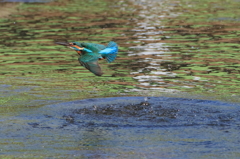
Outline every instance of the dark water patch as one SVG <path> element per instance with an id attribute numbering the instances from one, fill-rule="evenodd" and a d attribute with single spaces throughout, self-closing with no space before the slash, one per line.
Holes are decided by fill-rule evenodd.
<path id="1" fill-rule="evenodd" d="M 81 156 L 93 158 L 96 154 L 102 158 L 108 157 L 124 158 L 133 158 L 143 155 L 149 158 L 155 158 L 161 156 L 168 158 L 186 158 L 210 156 L 214 155 L 221 158 L 225 153 L 229 157 L 239 157 L 238 151 L 239 147 L 239 143 L 236 139 L 238 135 L 240 122 L 240 105 L 237 103 L 226 103 L 218 101 L 198 100 L 179 98 L 157 97 L 116 97 L 112 98 L 102 98 L 90 99 L 68 102 L 45 106 L 41 108 L 32 109 L 16 116 L 1 118 L 1 149 L 2 155 L 9 156 L 27 156 L 40 155 L 44 157 L 54 156 L 63 157 L 70 156 L 77 159 Z M 190 146 L 195 148 L 189 150 Z M 28 152 L 27 155 L 21 152 Z"/>
<path id="2" fill-rule="evenodd" d="M 135 124 L 138 126 L 165 126 L 170 126 L 203 125 L 207 125 L 215 122 L 221 125 L 228 124 L 224 122 L 231 121 L 235 121 L 234 118 L 237 118 L 239 112 L 235 112 L 235 108 L 239 105 L 232 105 L 227 103 L 223 103 L 215 101 L 201 100 L 196 100 L 176 98 L 160 98 L 150 97 L 149 101 L 144 101 L 143 97 L 136 98 L 132 97 L 133 98 L 127 98 L 119 104 L 107 104 L 103 106 L 97 101 L 96 105 L 92 104 L 86 107 L 78 109 L 73 110 L 72 115 L 65 115 L 67 121 L 74 123 L 80 120 L 82 124 L 82 118 L 86 119 L 93 118 L 99 122 L 102 120 L 105 122 L 112 120 L 119 123 L 126 122 L 131 125 Z M 116 100 L 118 98 L 108 98 L 107 101 L 111 103 L 112 100 Z M 132 103 L 130 101 L 136 99 Z M 230 112 L 224 111 L 225 109 Z M 137 99 L 139 102 L 136 103 Z"/>

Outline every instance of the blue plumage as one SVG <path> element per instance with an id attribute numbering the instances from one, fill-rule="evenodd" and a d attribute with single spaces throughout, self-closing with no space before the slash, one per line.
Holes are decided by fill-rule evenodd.
<path id="1" fill-rule="evenodd" d="M 111 41 L 107 46 L 107 47 L 99 52 L 102 56 L 102 57 L 106 58 L 106 59 L 108 62 L 109 63 L 113 62 L 115 59 L 117 55 L 118 51 L 118 46 L 115 42 Z"/>

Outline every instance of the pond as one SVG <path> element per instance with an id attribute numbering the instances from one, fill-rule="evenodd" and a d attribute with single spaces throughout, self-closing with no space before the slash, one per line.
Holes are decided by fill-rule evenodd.
<path id="1" fill-rule="evenodd" d="M 114 1 L 107 0 L 23 1 L 6 1 L 0 1 L 0 108 L 2 128 L 1 132 L 0 155 L 7 158 L 19 156 L 30 158 L 37 156 L 44 158 L 51 157 L 68 158 L 157 158 L 239 158 L 237 135 L 239 129 L 240 61 L 239 46 L 240 20 L 239 1 L 233 0 L 221 0 L 217 2 L 213 0 L 194 1 L 186 0 L 173 1 L 161 0 L 128 0 Z M 98 77 L 79 65 L 76 53 L 68 48 L 54 44 L 55 41 L 80 41 L 106 44 L 112 40 L 118 43 L 119 51 L 117 59 L 112 63 L 100 61 L 104 76 Z"/>

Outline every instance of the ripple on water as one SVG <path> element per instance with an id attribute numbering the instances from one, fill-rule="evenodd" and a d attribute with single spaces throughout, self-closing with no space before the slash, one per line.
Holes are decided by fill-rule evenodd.
<path id="1" fill-rule="evenodd" d="M 80 127 L 87 126 L 90 122 L 92 126 L 115 127 L 167 127 L 182 127 L 191 125 L 192 126 L 213 126 L 217 125 L 228 126 L 235 126 L 235 124 L 240 122 L 240 111 L 239 104 L 233 104 L 216 101 L 202 100 L 178 98 L 158 97 L 150 97 L 146 100 L 142 97 L 114 97 L 112 98 L 100 98 L 69 102 L 46 106 L 40 109 L 30 117 L 33 119 L 37 118 L 38 122 L 29 123 L 29 125 L 34 125 L 34 127 L 49 127 L 49 121 L 58 121 L 59 125 L 55 125 L 55 127 L 65 127 L 72 124 L 77 125 Z"/>
<path id="2" fill-rule="evenodd" d="M 78 157 L 81 156 L 94 158 L 94 155 L 98 154 L 100 158 L 117 156 L 119 157 L 134 158 L 139 157 L 143 154 L 148 157 L 153 158 L 166 155 L 171 158 L 175 156 L 182 157 L 186 156 L 196 158 L 202 157 L 205 155 L 215 155 L 220 157 L 224 154 L 229 154 L 229 158 L 238 156 L 239 142 L 235 140 L 238 135 L 240 122 L 240 107 L 239 103 L 228 103 L 217 101 L 203 100 L 180 98 L 158 97 L 114 97 L 110 98 L 104 98 L 88 99 L 49 105 L 29 111 L 14 117 L 1 118 L 1 137 L 3 142 L 0 144 L 4 151 L 6 155 L 14 153 L 19 156 L 21 151 L 40 154 L 47 156 L 59 156 L 66 157 L 66 155 Z M 25 147 L 19 146 L 23 144 Z"/>
<path id="3" fill-rule="evenodd" d="M 217 101 L 199 100 L 176 98 L 151 97 L 146 101 L 143 100 L 143 97 L 133 97 L 129 98 L 121 99 L 117 98 L 109 98 L 104 101 L 100 102 L 96 99 L 86 105 L 76 102 L 75 101 L 74 105 L 80 105 L 80 108 L 73 108 L 69 115 L 66 114 L 64 115 L 66 120 L 76 124 L 84 125 L 86 123 L 82 121 L 90 121 L 99 126 L 102 124 L 107 125 L 121 127 L 129 126 L 138 127 L 161 127 L 182 126 L 186 126 L 190 125 L 194 126 L 203 125 L 234 125 L 236 121 L 240 121 L 238 115 L 240 109 L 236 107 L 237 105 L 219 102 Z M 66 105 L 71 106 L 71 104 L 66 103 Z M 67 118 L 71 116 L 71 120 Z"/>

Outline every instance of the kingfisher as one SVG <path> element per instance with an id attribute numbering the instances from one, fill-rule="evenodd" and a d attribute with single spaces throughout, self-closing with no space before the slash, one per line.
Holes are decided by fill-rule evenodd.
<path id="1" fill-rule="evenodd" d="M 92 43 L 78 42 L 55 42 L 56 44 L 63 45 L 75 50 L 78 54 L 80 56 L 78 59 L 79 63 L 91 72 L 97 76 L 101 76 L 103 73 L 100 66 L 98 62 L 98 60 L 106 59 L 107 62 L 110 63 L 114 61 L 117 56 L 118 52 L 118 46 L 115 42 L 111 41 L 110 41 L 107 46 L 99 44 Z"/>

